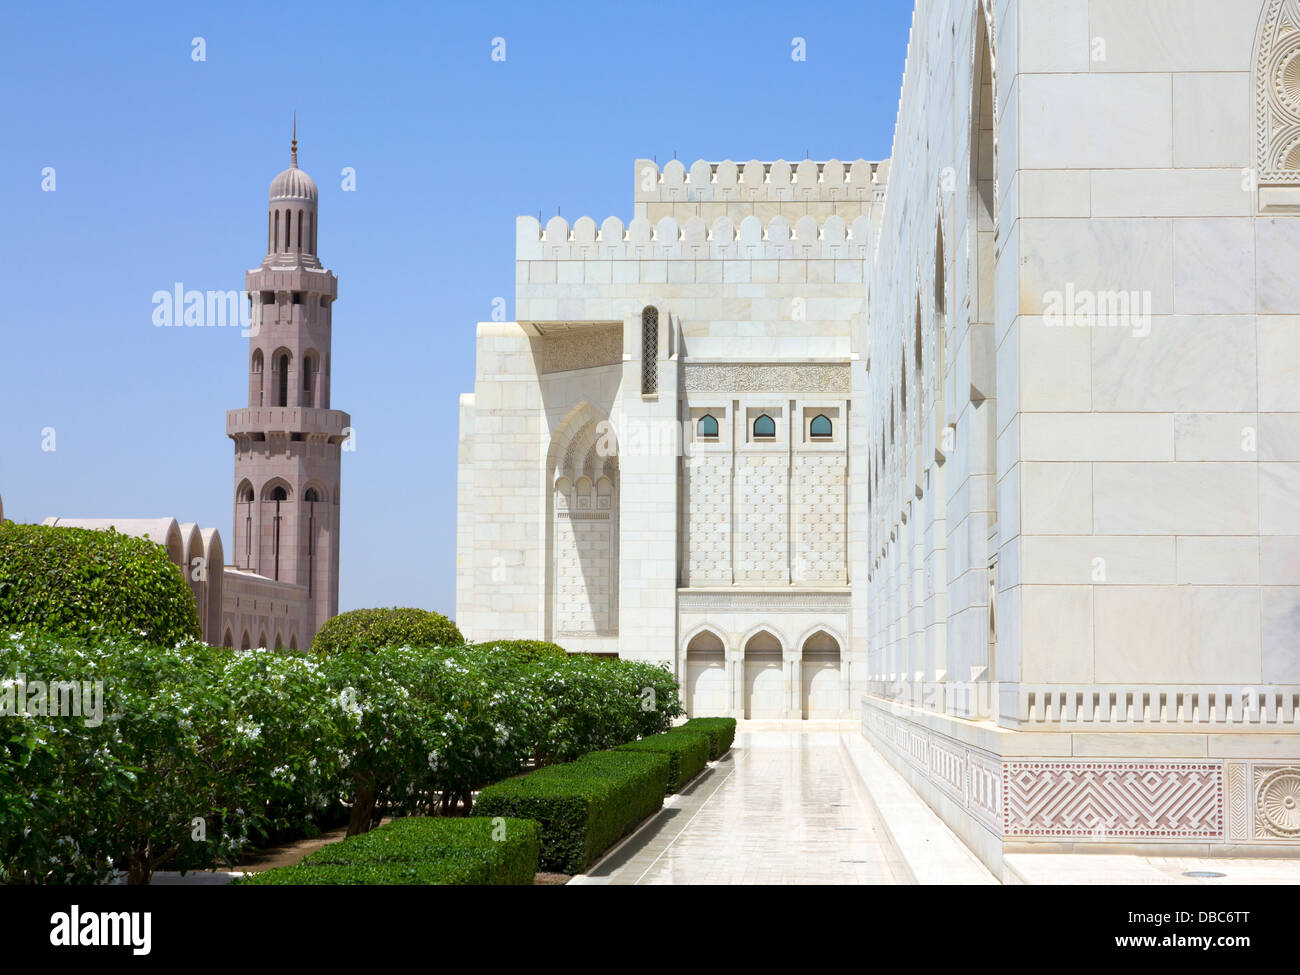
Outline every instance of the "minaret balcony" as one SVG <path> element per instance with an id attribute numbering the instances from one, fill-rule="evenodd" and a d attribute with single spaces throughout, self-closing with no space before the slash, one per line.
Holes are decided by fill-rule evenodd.
<path id="1" fill-rule="evenodd" d="M 263 406 L 238 409 L 227 411 L 226 433 L 233 439 L 257 433 L 268 434 L 276 433 L 326 437 L 331 442 L 339 443 L 346 438 L 345 430 L 350 424 L 350 416 L 343 411 L 309 407 L 267 407 Z"/>

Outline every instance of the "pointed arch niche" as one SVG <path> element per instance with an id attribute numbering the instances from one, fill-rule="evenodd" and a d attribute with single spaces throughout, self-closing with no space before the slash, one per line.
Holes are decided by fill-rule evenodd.
<path id="1" fill-rule="evenodd" d="M 549 634 L 570 649 L 613 649 L 602 645 L 617 638 L 619 474 L 616 437 L 604 413 L 585 400 L 574 407 L 556 427 L 547 456 L 547 483 L 551 484 L 548 541 Z"/>

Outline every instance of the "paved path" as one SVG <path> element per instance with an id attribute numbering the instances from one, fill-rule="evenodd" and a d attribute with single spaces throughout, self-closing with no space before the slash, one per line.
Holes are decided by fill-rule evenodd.
<path id="1" fill-rule="evenodd" d="M 623 884 L 790 884 L 794 883 L 893 884 L 917 882 L 858 771 L 851 751 L 855 737 L 838 732 L 742 731 L 731 753 L 701 776 L 680 796 L 672 797 L 663 812 L 576 882 Z"/>

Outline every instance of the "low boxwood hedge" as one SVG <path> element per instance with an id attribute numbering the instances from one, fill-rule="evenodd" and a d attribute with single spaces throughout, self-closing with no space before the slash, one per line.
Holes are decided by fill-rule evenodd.
<path id="1" fill-rule="evenodd" d="M 710 742 L 708 735 L 691 730 L 675 729 L 668 732 L 651 736 L 617 747 L 617 751 L 653 752 L 667 755 L 669 759 L 669 774 L 665 792 L 670 794 L 678 791 L 704 768 L 709 760 Z"/>
<path id="2" fill-rule="evenodd" d="M 679 730 L 703 733 L 709 737 L 710 745 L 709 759 L 715 760 L 726 754 L 733 744 L 737 725 L 736 718 L 720 717 L 700 717 L 691 719 L 679 726 Z"/>
<path id="3" fill-rule="evenodd" d="M 512 817 L 536 820 L 541 825 L 541 869 L 571 874 L 582 873 L 609 847 L 662 807 L 669 774 L 669 755 L 657 752 L 601 751 L 588 754 L 572 762 L 548 766 L 528 774 L 488 786 L 479 795 L 472 812 L 473 817 Z"/>
<path id="4" fill-rule="evenodd" d="M 179 641 L 201 637 L 195 599 L 179 567 L 172 563 L 161 543 L 108 530 L 4 523 L 0 525 L 0 626 L 91 638 L 104 634 L 142 636 L 147 642 L 174 647 Z"/>
<path id="5" fill-rule="evenodd" d="M 455 623 L 438 613 L 416 608 L 392 607 L 354 610 L 340 614 L 326 621 L 316 633 L 310 649 L 319 653 L 335 653 L 345 651 L 374 651 L 384 647 L 397 646 L 424 648 L 462 646 L 465 641 Z"/>
<path id="6" fill-rule="evenodd" d="M 491 819 L 410 817 L 396 820 L 367 833 L 325 846 L 295 865 L 267 870 L 235 882 L 250 885 L 531 885 L 539 862 L 540 832 L 536 822 L 504 818 Z"/>

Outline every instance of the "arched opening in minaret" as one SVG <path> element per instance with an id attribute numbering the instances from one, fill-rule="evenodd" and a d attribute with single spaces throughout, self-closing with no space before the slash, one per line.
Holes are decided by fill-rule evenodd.
<path id="1" fill-rule="evenodd" d="M 254 497 L 254 492 L 251 483 L 246 479 L 238 486 L 236 494 L 236 512 L 235 516 L 236 536 L 236 552 L 240 551 L 238 544 L 242 534 L 244 560 L 242 564 L 242 568 L 251 568 L 251 546 L 253 534 L 252 523 L 252 513 Z"/>
<path id="2" fill-rule="evenodd" d="M 288 352 L 280 352 L 276 359 L 277 406 L 286 407 L 288 403 L 289 375 L 289 366 L 290 358 Z"/>
<path id="3" fill-rule="evenodd" d="M 256 349 L 253 354 L 251 366 L 251 378 L 250 405 L 255 405 L 259 407 L 264 405 L 264 359 L 262 349 Z"/>
<path id="4" fill-rule="evenodd" d="M 318 360 L 317 355 L 313 352 L 309 352 L 303 356 L 302 367 L 302 390 L 301 405 L 305 407 L 316 407 L 315 397 L 317 382 Z"/>
<path id="5" fill-rule="evenodd" d="M 316 532 L 317 528 L 316 507 L 321 500 L 319 492 L 314 488 L 308 488 L 303 495 L 303 500 L 307 510 L 307 570 L 308 598 L 314 596 L 314 568 L 316 549 Z"/>
<path id="6" fill-rule="evenodd" d="M 299 210 L 297 214 L 297 248 L 300 253 L 303 249 L 303 211 Z"/>
<path id="7" fill-rule="evenodd" d="M 278 252 L 280 248 L 280 214 L 279 210 L 274 210 L 274 220 L 273 251 Z"/>
<path id="8" fill-rule="evenodd" d="M 272 544 L 273 550 L 273 578 L 278 581 L 280 577 L 282 526 L 285 512 L 283 506 L 288 499 L 288 493 L 284 485 L 276 485 L 270 489 L 269 495 L 264 492 L 264 497 L 274 503 Z"/>

